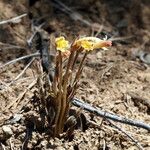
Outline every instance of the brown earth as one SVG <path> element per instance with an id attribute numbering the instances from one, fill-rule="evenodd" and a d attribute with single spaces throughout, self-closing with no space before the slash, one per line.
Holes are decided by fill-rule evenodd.
<path id="1" fill-rule="evenodd" d="M 148 64 L 144 63 L 138 58 L 136 56 L 140 50 L 150 52 L 149 46 L 150 32 L 150 9 L 149 11 L 150 2 L 138 0 L 118 2 L 120 0 L 104 1 L 82 0 L 80 4 L 75 1 L 71 1 L 61 0 L 67 5 L 74 10 L 77 10 L 83 18 L 82 20 L 88 20 L 92 26 L 99 24 L 103 26 L 102 32 L 98 34 L 98 37 L 104 37 L 105 33 L 109 37 L 132 37 L 122 41 L 113 41 L 113 45 L 111 49 L 107 51 L 95 51 L 88 55 L 83 72 L 82 78 L 80 84 L 81 85 L 75 97 L 77 97 L 102 109 L 131 119 L 140 120 L 150 125 L 150 105 L 143 103 L 144 99 L 148 99 L 150 104 L 150 68 Z M 2 68 L 0 68 L 0 145 L 1 149 L 18 149 L 22 147 L 26 132 L 26 127 L 24 121 L 26 117 L 32 117 L 32 111 L 30 111 L 32 107 L 31 100 L 36 87 L 26 90 L 30 84 L 34 81 L 37 74 L 35 68 L 35 63 L 33 63 L 19 79 L 10 84 L 15 78 L 24 68 L 27 64 L 28 60 L 24 61 L 21 61 Z M 49 138 L 48 135 L 34 131 L 28 145 L 28 149 L 76 149 L 74 150 L 83 149 L 111 149 L 116 150 L 127 149 L 131 150 L 138 149 L 134 142 L 121 132 L 115 128 L 110 126 L 106 119 L 103 123 L 100 128 L 96 127 L 90 127 L 85 131 L 75 130 L 73 139 L 69 140 L 54 138 Z M 9 23 L 0 25 L 0 65 L 4 64 L 4 63 L 27 54 L 33 53 L 35 51 L 27 46 L 27 40 L 31 35 L 31 20 L 26 16 L 17 23 Z M 40 14 L 48 13 L 50 17 L 43 19 L 48 20 L 48 26 L 44 27 L 52 34 L 62 34 L 68 37 L 69 42 L 78 36 L 88 36 L 93 33 L 96 34 L 96 31 L 92 32 L 91 26 L 86 25 L 81 21 L 73 19 L 53 6 L 50 2 L 42 7 L 43 3 L 47 1 L 45 0 L 41 4 L 30 9 L 30 12 L 34 13 L 33 17 L 38 18 Z M 0 0 L 0 20 L 6 20 L 11 18 L 28 12 L 28 7 L 25 0 L 16 1 Z M 142 146 L 146 150 L 150 150 L 150 135 L 148 131 L 135 127 L 118 123 L 114 123 L 118 126 L 134 137 Z M 10 117 L 19 112 L 22 116 L 21 121 L 14 124 L 6 123 L 6 122 Z M 90 115 L 88 112 L 82 111 L 86 117 L 98 125 L 101 124 L 102 118 Z M 11 131 L 8 133 L 4 132 L 4 127 L 8 127 Z M 25 106 L 26 111 L 22 113 L 19 111 Z M 12 107 L 7 109 L 7 108 L 12 103 Z M 133 95 L 140 98 L 135 98 Z"/>

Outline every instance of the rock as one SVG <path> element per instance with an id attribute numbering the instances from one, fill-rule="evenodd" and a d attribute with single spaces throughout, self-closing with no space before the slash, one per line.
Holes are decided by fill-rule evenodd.
<path id="1" fill-rule="evenodd" d="M 11 126 L 6 125 L 2 126 L 2 127 L 0 131 L 0 142 L 2 140 L 6 140 L 12 136 L 13 134 L 13 132 L 11 128 L 9 127 Z"/>
<path id="2" fill-rule="evenodd" d="M 102 59 L 102 53 L 101 52 L 97 52 L 96 56 L 98 60 L 99 59 Z"/>
<path id="3" fill-rule="evenodd" d="M 139 81 L 148 82 L 150 83 L 150 73 L 138 73 L 138 79 Z"/>
<path id="4" fill-rule="evenodd" d="M 42 141 L 41 142 L 41 146 L 43 147 L 47 147 L 45 146 L 49 143 L 45 140 L 44 140 Z"/>
<path id="5" fill-rule="evenodd" d="M 12 124 L 19 122 L 21 119 L 22 117 L 23 119 L 23 115 L 21 114 L 15 114 L 12 119 L 11 118 L 9 122 Z"/>
<path id="6" fill-rule="evenodd" d="M 5 135 L 9 136 L 13 135 L 13 133 L 11 129 L 8 125 L 4 125 L 6 126 L 2 126 L 2 129 L 5 134 Z"/>

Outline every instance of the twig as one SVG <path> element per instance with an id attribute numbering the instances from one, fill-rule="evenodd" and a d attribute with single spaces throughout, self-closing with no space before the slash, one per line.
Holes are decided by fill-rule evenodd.
<path id="1" fill-rule="evenodd" d="M 106 150 L 106 142 L 104 138 L 103 141 L 103 150 Z"/>
<path id="2" fill-rule="evenodd" d="M 133 38 L 133 36 L 127 36 L 125 37 L 112 37 L 108 39 L 111 41 L 123 41 Z"/>
<path id="3" fill-rule="evenodd" d="M 24 49 L 25 51 L 25 48 L 17 46 L 10 46 L 12 47 L 8 47 L 0 48 L 0 51 L 4 50 L 17 49 Z"/>
<path id="4" fill-rule="evenodd" d="M 27 41 L 28 46 L 31 47 L 31 45 L 32 41 L 37 33 L 37 31 L 34 31 L 31 36 Z"/>
<path id="5" fill-rule="evenodd" d="M 2 111 L 6 111 L 10 108 L 15 104 L 15 108 L 25 95 L 27 93 L 28 90 L 32 89 L 34 85 L 37 83 L 37 80 L 34 80 L 27 88 L 27 89 L 26 88 L 24 92 L 20 94 L 18 98 L 14 100 L 6 107 Z M 15 103 L 16 103 L 16 104 Z"/>
<path id="6" fill-rule="evenodd" d="M 123 129 L 117 126 L 109 120 L 107 120 L 110 124 L 118 130 L 122 132 L 124 134 L 131 140 L 132 140 L 135 144 L 140 150 L 144 150 L 144 149 L 139 142 L 135 139 L 133 138 L 135 137 L 133 137 Z"/>
<path id="7" fill-rule="evenodd" d="M 14 147 L 12 143 L 12 138 L 9 139 L 10 145 L 10 149 L 13 150 L 15 149 L 12 147 Z"/>
<path id="8" fill-rule="evenodd" d="M 126 117 L 121 117 L 114 114 L 109 113 L 105 111 L 105 112 L 101 110 L 98 108 L 96 108 L 87 103 L 85 103 L 76 98 L 73 98 L 72 103 L 74 105 L 78 107 L 81 107 L 86 110 L 96 115 L 102 117 L 106 117 L 104 118 L 108 119 L 118 122 L 126 124 L 133 126 L 139 127 L 147 130 L 150 131 L 150 125 L 143 123 L 143 122 L 130 119 L 124 118 Z"/>
<path id="9" fill-rule="evenodd" d="M 22 71 L 13 81 L 11 81 L 7 87 L 8 87 L 21 77 L 25 72 L 28 68 L 33 62 L 35 59 L 36 58 L 31 59 L 30 61 Z"/>
<path id="10" fill-rule="evenodd" d="M 32 89 L 37 82 L 37 79 L 36 79 L 32 82 L 31 82 L 24 92 L 18 97 L 19 98 L 15 100 L 16 102 L 14 106 L 14 108 L 16 108 L 20 102 L 24 97 L 27 92 Z"/>
<path id="11" fill-rule="evenodd" d="M 99 35 L 99 34 L 104 28 L 106 31 L 106 27 L 102 26 L 104 25 L 94 24 L 89 21 L 85 19 L 84 18 L 82 15 L 75 11 L 74 11 L 66 5 L 60 1 L 58 0 L 53 0 L 52 3 L 54 7 L 65 13 L 70 16 L 70 18 L 76 21 L 79 21 L 95 30 L 96 31 L 98 32 L 96 33 L 95 37 Z M 113 37 L 108 40 L 115 41 L 123 41 L 128 39 L 133 38 L 133 36 L 129 36 L 127 37 L 117 37 L 113 38 Z"/>
<path id="12" fill-rule="evenodd" d="M 8 65 L 13 64 L 19 61 L 30 58 L 31 57 L 40 57 L 41 54 L 38 52 L 36 52 L 34 53 L 20 57 L 12 60 L 6 63 L 1 65 L 0 68 L 6 67 Z M 48 55 L 51 56 L 53 56 L 53 54 Z M 53 71 L 52 69 L 51 71 Z"/>
<path id="13" fill-rule="evenodd" d="M 28 15 L 27 14 L 26 12 L 25 14 L 23 14 L 19 16 L 6 20 L 0 22 L 0 25 L 8 23 L 15 23 L 19 21 L 20 21 L 20 19 Z"/>
<path id="14" fill-rule="evenodd" d="M 5 145 L 4 145 L 1 143 L 0 142 L 2 150 L 6 150 L 5 147 Z"/>
<path id="15" fill-rule="evenodd" d="M 25 47 L 23 47 L 11 44 L 7 43 L 0 42 L 0 46 L 1 44 L 2 46 L 0 49 L 0 51 L 3 50 L 16 49 L 21 49 L 25 50 Z M 4 46 L 6 47 L 3 47 Z"/>
<path id="16" fill-rule="evenodd" d="M 92 26 L 92 23 L 91 23 L 87 20 L 84 19 L 83 16 L 82 16 L 77 12 L 74 11 L 67 6 L 65 4 L 58 0 L 53 0 L 52 2 L 53 6 L 62 11 L 70 16 L 70 18 L 71 18 L 76 21 L 78 20 L 82 22 L 83 23 L 88 26 Z"/>
<path id="17" fill-rule="evenodd" d="M 36 26 L 33 26 L 34 30 L 31 36 L 27 41 L 27 43 L 29 46 L 30 47 L 31 47 L 33 39 L 34 39 L 37 33 L 38 33 L 45 23 L 42 23 L 42 24 L 37 27 L 38 26 L 34 27 Z"/>
<path id="18" fill-rule="evenodd" d="M 20 57 L 10 61 L 0 66 L 0 68 L 6 67 L 8 65 L 13 64 L 24 59 L 26 59 L 32 57 L 36 57 L 40 56 L 40 53 L 38 52 L 31 54 Z"/>
<path id="19" fill-rule="evenodd" d="M 95 33 L 95 37 L 96 37 L 100 34 L 103 29 L 103 25 L 100 25 L 100 26 L 96 34 Z"/>

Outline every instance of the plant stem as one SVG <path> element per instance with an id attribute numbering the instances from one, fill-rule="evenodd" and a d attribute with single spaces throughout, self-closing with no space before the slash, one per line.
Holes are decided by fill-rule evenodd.
<path id="1" fill-rule="evenodd" d="M 57 123 L 58 126 L 57 131 L 58 129 L 58 134 L 62 133 L 63 132 L 63 128 L 64 124 L 62 121 L 63 115 L 64 117 L 64 112 L 66 108 L 66 101 L 64 101 L 63 97 L 62 82 L 62 71 L 63 73 L 62 66 L 62 56 L 60 51 L 59 53 L 59 57 L 58 55 L 59 61 L 59 84 L 58 82 L 59 86 L 59 98 L 61 105 L 59 106 L 60 108 L 59 119 Z"/>
<path id="2" fill-rule="evenodd" d="M 55 102 L 56 106 L 56 113 L 55 122 L 54 137 L 57 136 L 59 136 L 59 132 L 60 132 L 58 128 L 59 124 L 57 123 L 59 123 L 59 119 L 61 112 L 61 106 L 62 108 L 61 103 L 61 97 L 62 93 L 61 84 L 63 83 L 60 83 L 60 79 L 62 82 L 62 76 L 61 78 L 62 74 L 62 67 L 61 67 L 62 65 L 61 52 L 59 52 L 58 57 L 56 59 L 56 65 L 55 78 L 54 82 L 55 82 L 54 88 L 57 88 L 57 84 L 58 86 L 58 93 L 56 92 L 57 93 L 56 98 L 56 104 Z"/>
<path id="3" fill-rule="evenodd" d="M 73 70 L 78 57 L 80 52 L 79 51 L 78 49 L 76 52 L 76 54 L 72 65 L 71 70 Z"/>
<path id="4" fill-rule="evenodd" d="M 78 82 L 80 75 L 82 71 L 84 61 L 88 53 L 86 52 L 83 57 L 81 61 L 77 72 L 74 80 L 73 85 L 77 82 Z"/>

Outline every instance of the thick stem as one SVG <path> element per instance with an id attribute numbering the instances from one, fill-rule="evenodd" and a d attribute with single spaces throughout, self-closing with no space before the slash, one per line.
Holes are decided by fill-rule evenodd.
<path id="1" fill-rule="evenodd" d="M 54 136 L 59 136 L 60 132 L 59 125 L 59 119 L 61 115 L 62 101 L 62 58 L 61 53 L 59 50 L 58 58 L 56 59 L 59 59 L 55 61 L 57 61 L 56 63 L 56 67 L 59 67 L 57 68 L 58 70 L 58 76 L 57 80 L 58 84 L 58 92 L 56 102 L 57 109 L 55 121 L 55 125 Z"/>
<path id="2" fill-rule="evenodd" d="M 67 114 L 69 110 L 69 105 L 67 104 L 68 100 L 67 96 L 68 94 L 67 89 L 68 81 L 71 81 L 69 80 L 72 75 L 72 72 L 69 71 L 72 69 L 73 64 L 75 60 L 73 59 L 75 59 L 74 55 L 75 51 L 71 51 L 71 52 L 68 62 L 65 74 L 63 80 L 63 87 L 62 102 L 62 107 L 61 114 L 59 120 L 60 127 L 59 125 L 59 127 L 61 132 L 63 132 L 64 126 L 66 119 Z"/>
<path id="3" fill-rule="evenodd" d="M 54 79 L 52 83 L 52 87 L 55 97 L 57 94 L 57 86 L 58 72 L 58 61 L 56 56 L 56 65 L 55 70 Z"/>
<path id="4" fill-rule="evenodd" d="M 60 109 L 59 119 L 57 123 L 58 128 L 57 131 L 58 129 L 58 134 L 62 133 L 63 132 L 64 124 L 62 120 L 62 118 L 63 118 L 66 107 L 66 102 L 63 98 L 63 94 L 62 83 L 62 75 L 63 71 L 62 66 L 62 56 L 60 51 L 59 53 L 59 89 L 60 97 L 59 97 L 61 102 Z"/>

